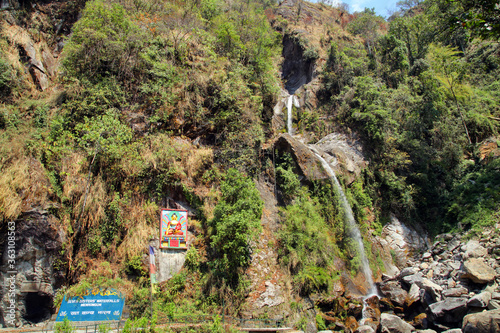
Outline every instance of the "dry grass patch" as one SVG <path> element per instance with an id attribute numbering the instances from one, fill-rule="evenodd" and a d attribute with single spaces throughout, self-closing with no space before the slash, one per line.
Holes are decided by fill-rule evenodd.
<path id="1" fill-rule="evenodd" d="M 16 218 L 23 212 L 38 207 L 44 209 L 50 202 L 50 197 L 53 192 L 44 169 L 39 160 L 25 155 L 24 147 L 28 134 L 22 133 L 8 137 L 5 133 L 1 139 L 0 158 L 0 200 L 0 219 L 5 220 L 11 220 Z"/>
<path id="2" fill-rule="evenodd" d="M 86 173 L 88 168 L 85 157 L 81 153 L 75 152 L 71 152 L 62 159 L 62 165 L 60 174 L 62 183 L 62 193 L 64 201 L 68 200 L 70 204 L 74 204 L 78 202 L 81 197 L 85 192 L 87 181 L 87 177 Z"/>
<path id="3" fill-rule="evenodd" d="M 100 174 L 98 177 L 92 180 L 89 189 L 86 202 L 85 201 L 85 194 L 80 196 L 78 202 L 74 207 L 74 213 L 77 217 L 81 214 L 84 202 L 85 202 L 85 208 L 80 219 L 80 225 L 81 225 L 88 229 L 98 226 L 106 217 L 106 213 L 105 211 L 110 199 L 106 192 L 105 184 Z"/>
<path id="4" fill-rule="evenodd" d="M 150 237 L 158 236 L 159 210 L 158 206 L 156 204 L 139 200 L 134 200 L 136 201 L 122 207 L 123 211 L 123 216 L 125 220 L 125 227 L 127 231 L 117 251 L 118 256 L 122 258 L 131 258 L 145 252 L 149 243 Z"/>

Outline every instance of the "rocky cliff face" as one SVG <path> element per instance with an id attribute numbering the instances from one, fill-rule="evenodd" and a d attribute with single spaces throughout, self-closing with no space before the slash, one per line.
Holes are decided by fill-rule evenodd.
<path id="1" fill-rule="evenodd" d="M 46 211 L 38 209 L 33 209 L 23 213 L 21 217 L 15 221 L 15 263 L 11 266 L 9 261 L 7 241 L 3 245 L 2 265 L 0 271 L 0 278 L 3 286 L 8 285 L 13 278 L 15 285 L 14 289 L 16 309 L 15 321 L 11 321 L 7 311 L 11 296 L 4 287 L 0 300 L 3 311 L 1 312 L 3 325 L 8 327 L 39 323 L 50 318 L 53 311 L 53 299 L 56 291 L 63 283 L 65 279 L 66 258 L 62 245 L 66 237 L 57 224 L 57 219 Z"/>
<path id="2" fill-rule="evenodd" d="M 46 171 L 38 160 L 33 158 L 25 160 L 14 159 L 12 165 L 18 165 L 23 171 L 12 178 L 21 184 L 17 192 L 10 192 L 3 188 L 7 192 L 12 205 L 16 207 L 10 215 L 12 219 L 4 221 L 0 233 L 2 257 L 2 265 L 0 269 L 0 280 L 3 286 L 12 286 L 12 288 L 3 288 L 0 297 L 0 324 L 9 327 L 25 325 L 36 325 L 49 318 L 54 311 L 53 302 L 57 290 L 66 282 L 67 259 L 68 250 L 63 247 L 67 236 L 55 212 L 57 204 L 52 202 L 51 185 L 46 175 Z M 10 0 L 1 2 L 0 21 L 0 32 L 3 42 L 2 51 L 16 73 L 17 83 L 23 87 L 22 94 L 37 96 L 45 91 L 50 91 L 55 85 L 60 63 L 59 55 L 64 44 L 64 37 L 70 33 L 73 23 L 77 20 L 79 11 L 84 2 L 78 1 L 41 1 L 29 2 Z M 13 249 L 7 240 L 8 226 L 14 226 Z M 11 312 L 7 309 L 13 299 L 15 306 L 15 319 L 9 316 Z M 11 161 L 2 158 L 3 167 L 8 166 Z M 8 255 L 12 248 L 15 254 L 13 258 Z"/>
<path id="3" fill-rule="evenodd" d="M 25 79 L 31 84 L 34 89 L 44 91 L 54 84 L 60 65 L 60 54 L 64 45 L 64 37 L 70 34 L 72 26 L 78 18 L 79 9 L 85 4 L 81 1 L 72 2 L 66 1 L 26 2 L 14 0 L 2 2 L 3 11 L 0 15 L 2 21 L 1 26 L 2 34 L 9 42 L 9 47 L 3 51 L 8 55 L 18 72 L 29 74 Z"/>

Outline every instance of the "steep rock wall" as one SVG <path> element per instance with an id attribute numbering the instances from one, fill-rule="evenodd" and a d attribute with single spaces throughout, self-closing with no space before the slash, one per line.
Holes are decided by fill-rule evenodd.
<path id="1" fill-rule="evenodd" d="M 50 318 L 53 311 L 53 299 L 55 295 L 55 290 L 61 286 L 64 281 L 65 259 L 62 245 L 66 237 L 65 233 L 57 226 L 57 219 L 46 211 L 38 209 L 33 209 L 22 214 L 20 218 L 15 221 L 15 264 L 10 266 L 6 242 L 3 246 L 2 265 L 0 269 L 0 279 L 3 285 L 7 285 L 8 279 L 14 277 L 15 281 L 16 313 L 16 320 L 13 324 L 7 316 L 5 310 L 1 312 L 1 318 L 5 326 L 10 327 L 25 324 L 37 323 Z M 0 302 L 3 309 L 7 309 L 10 299 L 4 288 Z"/>

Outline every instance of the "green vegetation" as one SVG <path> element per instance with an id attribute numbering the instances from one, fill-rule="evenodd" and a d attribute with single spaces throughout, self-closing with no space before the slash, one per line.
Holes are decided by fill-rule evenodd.
<path id="1" fill-rule="evenodd" d="M 261 230 L 260 220 L 262 213 L 263 203 L 253 181 L 243 175 L 235 169 L 229 169 L 224 179 L 221 183 L 221 189 L 222 195 L 214 211 L 214 218 L 208 222 L 211 230 L 211 243 L 212 247 L 215 251 L 215 259 L 213 263 L 215 272 L 218 278 L 223 279 L 229 284 L 235 286 L 239 281 L 238 276 L 242 269 L 246 268 L 250 262 L 250 241 L 254 239 Z"/>
<path id="2" fill-rule="evenodd" d="M 460 8 L 472 8 L 467 2 L 430 0 L 421 3 L 415 8 L 407 7 L 401 2 L 401 10 L 392 17 L 386 34 L 380 27 L 377 35 L 368 35 L 370 25 L 379 20 L 369 11 L 358 14 L 348 26 L 348 30 L 363 37 L 366 56 L 349 53 L 357 46 L 342 41 L 332 42 L 324 72 L 322 96 L 324 101 L 323 111 L 334 117 L 342 127 L 353 129 L 362 135 L 370 156 L 371 163 L 364 183 L 381 220 L 391 212 L 408 219 L 419 221 L 435 233 L 461 225 L 469 227 L 493 222 L 499 209 L 498 205 L 476 206 L 485 218 L 467 218 L 464 209 L 460 209 L 463 198 L 469 196 L 462 180 L 490 170 L 492 164 L 481 161 L 478 148 L 483 140 L 498 135 L 498 108 L 492 105 L 499 102 L 498 95 L 492 95 L 491 84 L 497 85 L 499 65 L 490 55 L 499 53 L 498 45 L 490 41 L 475 41 L 448 23 L 448 18 L 456 16 Z M 351 69 L 353 61 L 367 65 Z M 479 7 L 475 7 L 476 15 L 481 15 Z M 489 186 L 498 186 L 494 178 Z"/>
<path id="3" fill-rule="evenodd" d="M 500 60 L 498 9 L 489 1 L 447 0 L 401 1 L 399 10 L 387 22 L 370 8 L 355 14 L 330 12 L 335 19 L 318 27 L 300 0 L 288 21 L 276 12 L 276 1 L 210 0 L 167 1 L 137 0 L 70 2 L 55 15 L 71 14 L 72 19 L 30 20 L 34 11 L 44 18 L 47 13 L 17 8 L 9 19 L 1 11 L 0 49 L 0 224 L 16 220 L 32 209 L 47 211 L 48 220 L 66 239 L 54 262 L 54 269 L 72 283 L 59 291 L 54 303 L 61 303 L 63 292 L 76 293 L 99 286 L 120 289 L 127 297 L 131 312 L 129 331 L 175 317 L 220 313 L 244 313 L 243 303 L 249 296 L 252 253 L 260 234 L 269 248 L 276 245 L 282 270 L 288 273 L 296 294 L 331 293 L 341 271 L 357 275 L 360 258 L 348 236 L 338 197 L 329 181 L 302 179 L 291 155 L 275 153 L 277 161 L 268 158 L 281 122 L 273 109 L 280 96 L 281 41 L 285 35 L 301 46 L 305 59 L 324 66 L 316 69 L 318 81 L 297 94 L 307 105 L 293 111 L 298 133 L 311 142 L 334 131 L 355 134 L 363 143 L 368 165 L 354 182 L 339 176 L 361 230 L 372 268 L 381 270 L 381 256 L 369 243 L 370 236 L 379 234 L 390 215 L 422 225 L 434 233 L 472 228 L 477 231 L 500 220 L 500 180 L 499 176 Z M 143 255 L 151 238 L 157 237 L 159 207 L 172 207 L 173 201 L 189 207 L 191 241 L 183 270 L 159 286 L 150 315 L 148 270 Z M 32 76 L 33 67 L 22 46 L 32 44 L 37 55 L 59 47 L 61 38 L 66 41 L 59 59 L 62 66 L 49 75 L 50 87 L 42 92 Z M 280 213 L 265 211 L 262 197 L 274 184 Z M 222 331 L 219 317 L 211 318 L 202 331 Z M 261 227 L 262 216 L 278 227 L 271 237 Z M 315 319 L 319 329 L 326 326 L 321 315 Z M 302 303 L 293 301 L 293 311 L 301 312 Z M 61 21 L 66 32 L 52 31 Z M 308 321 L 303 316 L 296 326 L 305 327 Z M 321 12 L 335 9 L 318 3 Z M 68 321 L 59 330 L 70 330 Z M 300 32 L 304 25 L 309 35 Z"/>
<path id="4" fill-rule="evenodd" d="M 66 316 L 61 323 L 56 323 L 54 327 L 54 331 L 57 333 L 72 333 L 76 331 L 71 324 L 71 322 Z"/>

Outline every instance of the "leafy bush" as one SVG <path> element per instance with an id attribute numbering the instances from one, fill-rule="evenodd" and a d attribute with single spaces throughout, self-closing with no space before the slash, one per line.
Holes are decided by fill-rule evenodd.
<path id="1" fill-rule="evenodd" d="M 74 26 L 72 35 L 65 47 L 66 56 L 63 63 L 68 75 L 81 79 L 86 79 L 94 83 L 98 82 L 103 78 L 109 76 L 115 76 L 121 81 L 129 86 L 137 79 L 134 75 L 141 65 L 142 61 L 139 55 L 145 39 L 141 30 L 130 18 L 126 10 L 119 4 L 109 4 L 99 0 L 95 0 L 86 3 L 82 16 Z"/>
<path id="2" fill-rule="evenodd" d="M 110 110 L 103 115 L 90 118 L 85 118 L 85 123 L 80 123 L 75 126 L 75 130 L 80 133 L 78 140 L 79 145 L 86 150 L 87 154 L 90 156 L 94 155 L 98 151 L 110 158 L 118 158 L 122 153 L 123 145 L 129 142 L 132 138 L 132 132 L 129 126 L 121 123 L 115 110 Z"/>
<path id="3" fill-rule="evenodd" d="M 226 173 L 224 180 L 221 183 L 221 189 L 222 195 L 214 210 L 214 218 L 208 222 L 211 230 L 211 246 L 215 251 L 216 257 L 214 263 L 216 274 L 220 277 L 225 279 L 227 283 L 234 285 L 238 283 L 238 276 L 242 268 L 247 267 L 250 262 L 250 241 L 256 237 L 261 229 L 260 221 L 263 207 L 263 203 L 259 193 L 252 180 L 246 177 L 235 169 L 229 169 Z"/>
<path id="4" fill-rule="evenodd" d="M 131 258 L 125 262 L 124 267 L 125 273 L 131 275 L 137 276 L 140 277 L 146 277 L 148 274 L 147 270 L 144 267 L 144 265 L 142 261 L 142 256 L 140 255 L 136 255 Z"/>
<path id="5" fill-rule="evenodd" d="M 11 85 L 13 80 L 12 73 L 12 69 L 8 62 L 4 59 L 3 54 L 4 53 L 0 53 L 0 96 L 8 96 L 11 92 Z"/>
<path id="6" fill-rule="evenodd" d="M 56 323 L 54 327 L 54 331 L 57 333 L 72 333 L 76 331 L 73 327 L 70 320 L 66 317 L 65 316 L 62 323 Z"/>
<path id="7" fill-rule="evenodd" d="M 320 313 L 317 313 L 315 318 L 316 320 L 316 329 L 317 327 L 318 331 L 325 330 L 327 329 L 326 324 L 324 319 L 321 315 Z"/>
<path id="8" fill-rule="evenodd" d="M 280 188 L 285 201 L 290 202 L 295 196 L 298 192 L 300 188 L 300 181 L 297 174 L 294 171 L 294 162 L 290 154 L 285 154 L 282 155 L 284 156 L 280 156 L 275 169 L 277 183 Z"/>
<path id="9" fill-rule="evenodd" d="M 84 121 L 85 117 L 92 118 L 90 117 L 99 116 L 106 113 L 109 109 L 120 109 L 127 106 L 126 94 L 120 84 L 113 78 L 105 78 L 97 83 L 92 83 L 85 79 L 78 82 L 73 82 L 70 90 L 65 94 L 64 109 L 68 110 L 65 121 L 69 124 L 65 124 L 66 128 L 75 126 L 75 124 Z"/>
<path id="10" fill-rule="evenodd" d="M 194 246 L 190 246 L 190 247 L 187 251 L 186 255 L 185 264 L 184 264 L 189 270 L 194 271 L 198 270 L 200 263 L 201 256 L 200 255 L 197 250 Z"/>
<path id="11" fill-rule="evenodd" d="M 329 272 L 332 266 L 334 253 L 333 245 L 329 237 L 328 228 L 324 220 L 320 214 L 321 208 L 317 201 L 311 198 L 307 193 L 305 188 L 301 188 L 293 204 L 288 206 L 281 211 L 282 216 L 283 226 L 279 233 L 279 239 L 280 245 L 279 250 L 280 262 L 289 269 L 291 273 L 295 276 L 294 280 L 297 285 L 298 290 L 303 294 L 307 294 L 313 291 L 324 290 L 328 289 L 331 279 Z"/>

